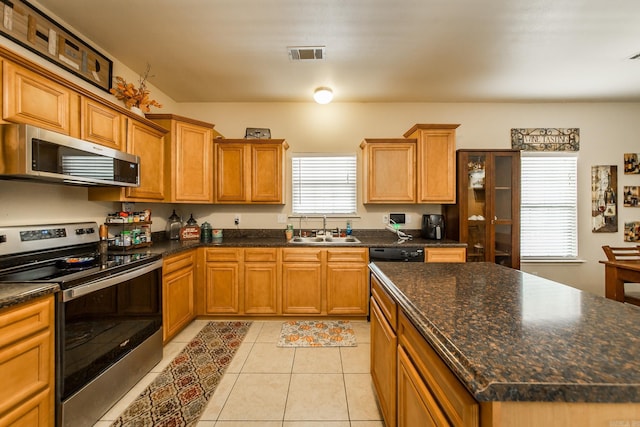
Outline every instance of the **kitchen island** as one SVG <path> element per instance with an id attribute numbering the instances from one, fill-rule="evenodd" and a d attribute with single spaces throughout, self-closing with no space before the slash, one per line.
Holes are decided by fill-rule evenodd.
<path id="1" fill-rule="evenodd" d="M 479 414 L 470 417 L 470 425 L 496 426 L 577 425 L 611 426 L 640 424 L 640 313 L 637 307 L 625 305 L 529 274 L 490 263 L 435 264 L 371 263 L 370 268 L 374 285 L 380 285 L 398 307 L 399 317 L 407 319 L 420 337 L 437 356 L 476 402 Z M 398 403 L 398 420 L 406 407 Z M 422 375 L 427 390 L 434 390 Z"/>

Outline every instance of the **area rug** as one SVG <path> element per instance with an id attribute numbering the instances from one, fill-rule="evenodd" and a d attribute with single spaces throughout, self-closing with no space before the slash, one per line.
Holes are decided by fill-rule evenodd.
<path id="1" fill-rule="evenodd" d="M 143 426 L 166 427 L 195 426 L 232 359 L 250 327 L 251 322 L 233 321 L 235 322 L 209 322 L 197 335 L 154 380 L 128 408 L 113 422 L 112 426 Z"/>
<path id="2" fill-rule="evenodd" d="M 279 347 L 326 347 L 337 346 L 348 347 L 357 346 L 356 338 L 350 322 L 346 320 L 310 320 L 308 321 L 288 321 L 283 323 L 281 333 L 277 345 Z"/>

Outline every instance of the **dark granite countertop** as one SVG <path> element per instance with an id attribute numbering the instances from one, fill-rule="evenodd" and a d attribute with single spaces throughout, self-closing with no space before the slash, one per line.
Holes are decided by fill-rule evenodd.
<path id="1" fill-rule="evenodd" d="M 382 281 L 385 287 L 420 332 L 478 401 L 631 402 L 640 402 L 640 309 L 529 274 L 489 263 L 434 264 L 370 263 L 370 268 Z"/>
<path id="2" fill-rule="evenodd" d="M 58 284 L 52 283 L 3 283 L 0 287 L 0 309 L 4 309 L 16 305 L 47 295 L 60 291 Z"/>
<path id="3" fill-rule="evenodd" d="M 376 230 L 362 230 L 353 234 L 362 243 L 331 245 L 293 244 L 286 241 L 283 230 L 224 230 L 222 242 L 213 243 L 203 243 L 196 241 L 185 241 L 185 242 L 155 239 L 152 246 L 146 250 L 156 253 L 161 253 L 165 256 L 173 255 L 185 250 L 201 247 L 316 247 L 324 248 L 355 247 L 400 247 L 413 248 L 436 247 L 465 247 L 468 245 L 452 240 L 431 240 L 419 238 L 419 230 L 411 234 L 416 237 L 403 243 L 398 243 L 398 239 L 391 232 Z"/>

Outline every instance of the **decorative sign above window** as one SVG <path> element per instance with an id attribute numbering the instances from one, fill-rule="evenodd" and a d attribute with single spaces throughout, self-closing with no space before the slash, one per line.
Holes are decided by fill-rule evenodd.
<path id="1" fill-rule="evenodd" d="M 512 148 L 527 151 L 579 151 L 579 128 L 511 128 L 511 138 Z"/>
<path id="2" fill-rule="evenodd" d="M 0 34 L 66 70 L 96 86 L 108 92 L 112 84 L 112 61 L 88 45 L 47 16 L 41 11 L 24 0 L 0 0 L 0 10 L 2 18 L 2 24 L 0 24 Z"/>

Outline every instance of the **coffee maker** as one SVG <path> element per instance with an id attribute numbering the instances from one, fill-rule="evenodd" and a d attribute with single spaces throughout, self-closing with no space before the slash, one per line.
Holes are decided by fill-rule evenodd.
<path id="1" fill-rule="evenodd" d="M 444 216 L 437 214 L 424 214 L 422 218 L 421 236 L 425 239 L 436 240 L 441 240 L 445 238 L 445 227 Z"/>

